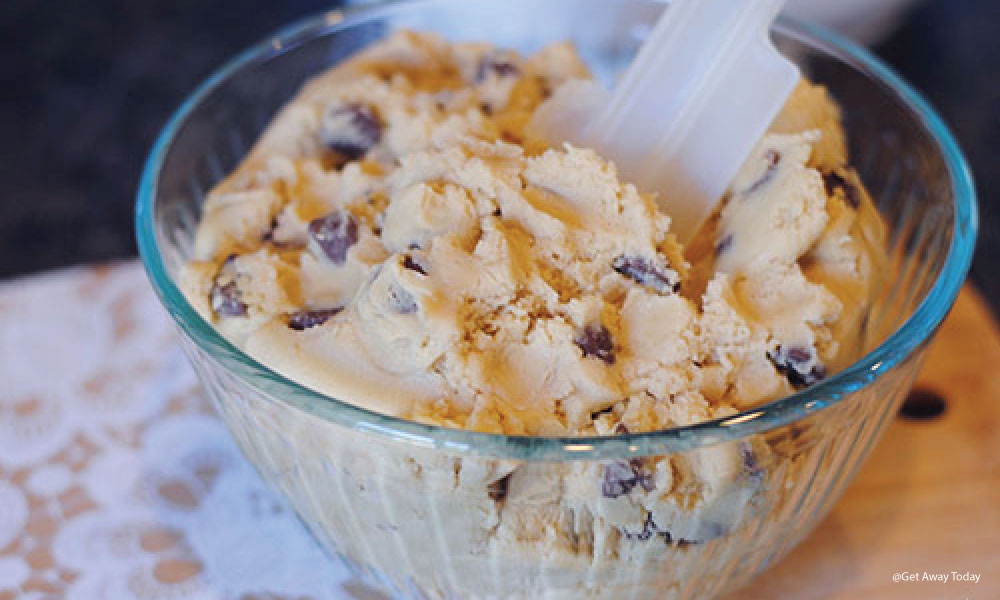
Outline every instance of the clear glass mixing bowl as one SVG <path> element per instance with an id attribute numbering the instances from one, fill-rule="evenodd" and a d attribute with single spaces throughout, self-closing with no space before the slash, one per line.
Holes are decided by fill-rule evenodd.
<path id="1" fill-rule="evenodd" d="M 246 356 L 197 315 L 176 285 L 176 277 L 189 252 L 204 193 L 237 163 L 272 116 L 306 79 L 399 27 L 438 31 L 452 39 L 483 40 L 529 52 L 548 42 L 570 39 L 606 84 L 627 64 L 663 5 L 649 0 L 514 0 L 479 2 L 420 0 L 326 13 L 290 26 L 240 55 L 213 75 L 183 103 L 161 133 L 146 164 L 138 195 L 136 222 L 141 255 L 153 286 L 179 327 L 185 347 L 210 397 L 245 453 L 268 482 L 283 493 L 324 546 L 361 573 L 405 597 L 450 598 L 680 598 L 713 597 L 739 587 L 791 549 L 827 513 L 892 418 L 922 362 L 926 347 L 954 300 L 969 268 L 977 223 L 975 197 L 968 169 L 950 133 L 921 97 L 868 52 L 823 30 L 782 20 L 774 29 L 775 39 L 811 78 L 826 85 L 844 109 L 852 158 L 889 228 L 890 277 L 870 320 L 866 354 L 847 369 L 802 392 L 728 418 L 664 431 L 599 438 L 512 437 L 438 428 L 380 415 L 300 386 Z M 762 449 L 743 465 L 727 518 L 684 535 L 630 533 L 582 508 L 602 501 L 601 476 L 637 457 L 669 456 L 698 461 L 727 443 Z"/>

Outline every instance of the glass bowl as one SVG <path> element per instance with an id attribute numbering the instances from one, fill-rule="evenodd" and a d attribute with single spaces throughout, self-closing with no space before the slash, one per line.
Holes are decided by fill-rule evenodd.
<path id="1" fill-rule="evenodd" d="M 968 169 L 950 133 L 920 96 L 868 52 L 826 31 L 784 20 L 773 29 L 777 43 L 811 78 L 826 85 L 844 109 L 852 159 L 887 224 L 891 273 L 869 320 L 863 357 L 848 368 L 795 395 L 723 419 L 656 432 L 592 438 L 514 437 L 440 428 L 381 415 L 303 387 L 249 358 L 198 316 L 176 285 L 177 274 L 189 253 L 204 193 L 234 167 L 274 114 L 308 78 L 399 27 L 437 31 L 452 39 L 487 41 L 529 52 L 550 41 L 572 40 L 599 78 L 607 83 L 627 64 L 663 5 L 649 0 L 512 0 L 470 3 L 422 0 L 325 13 L 290 26 L 238 56 L 203 83 L 177 110 L 156 141 L 142 175 L 136 213 L 139 249 L 151 283 L 181 331 L 183 345 L 214 404 L 244 452 L 269 484 L 281 491 L 323 545 L 358 573 L 407 598 L 688 598 L 717 596 L 741 586 L 796 545 L 826 514 L 890 422 L 922 362 L 927 345 L 955 298 L 970 266 L 977 221 L 974 193 Z M 736 451 L 744 460 L 724 476 L 728 487 L 710 505 L 677 503 L 674 530 L 608 518 L 628 510 L 628 500 L 605 493 L 609 474 L 626 473 L 641 456 L 688 464 Z"/>

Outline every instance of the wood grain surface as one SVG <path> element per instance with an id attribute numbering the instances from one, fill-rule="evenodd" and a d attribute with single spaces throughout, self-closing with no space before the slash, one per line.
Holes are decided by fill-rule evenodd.
<path id="1" fill-rule="evenodd" d="M 938 392 L 946 401 L 946 409 L 939 417 L 920 420 L 898 416 L 831 514 L 798 548 L 741 592 L 732 596 L 732 600 L 787 598 L 799 600 L 895 599 L 1000 600 L 1000 335 L 985 303 L 974 290 L 966 287 L 933 343 L 914 389 Z M 955 574 L 979 574 L 978 582 L 956 580 Z M 925 580 L 925 576 L 944 575 L 946 582 Z M 893 581 L 896 577 L 916 580 Z"/>

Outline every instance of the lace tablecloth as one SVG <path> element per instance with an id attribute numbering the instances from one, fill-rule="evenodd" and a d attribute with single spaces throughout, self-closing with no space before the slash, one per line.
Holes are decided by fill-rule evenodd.
<path id="1" fill-rule="evenodd" d="M 385 598 L 350 578 L 350 574 L 325 556 L 286 506 L 267 491 L 198 390 L 196 379 L 180 350 L 170 321 L 150 290 L 138 264 L 128 263 L 113 267 L 73 269 L 0 284 L 0 600 L 24 599 L 119 600 L 310 598 Z"/>

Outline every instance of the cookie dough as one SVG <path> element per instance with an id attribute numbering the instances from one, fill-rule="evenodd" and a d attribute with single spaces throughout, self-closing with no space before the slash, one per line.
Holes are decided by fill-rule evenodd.
<path id="1" fill-rule="evenodd" d="M 736 178 L 719 210 L 686 250 L 678 244 L 653 197 L 619 177 L 616 167 L 589 148 L 547 146 L 531 132 L 531 116 L 559 86 L 589 77 L 585 66 L 567 44 L 552 45 L 527 58 L 482 44 L 451 44 L 435 36 L 403 31 L 310 81 L 269 127 L 239 168 L 208 194 L 182 288 L 197 310 L 242 350 L 295 381 L 346 402 L 428 424 L 510 435 L 613 435 L 683 426 L 734 414 L 810 386 L 857 357 L 861 330 L 882 259 L 882 223 L 847 159 L 838 110 L 823 89 L 804 81 Z M 664 553 L 657 565 L 729 535 L 762 509 L 770 448 L 753 440 L 708 447 L 695 453 L 598 463 L 541 464 L 494 461 L 436 464 L 434 457 L 412 457 L 414 467 L 393 472 L 448 509 L 455 523 L 440 530 L 458 558 L 488 553 L 514 566 L 536 556 L 562 557 L 562 575 L 596 596 L 614 597 L 614 563 L 648 559 L 652 543 Z M 410 519 L 390 523 L 404 540 L 431 519 L 403 485 L 393 500 Z M 300 503 L 298 509 L 327 530 L 337 528 L 321 508 Z M 602 564 L 611 571 L 599 585 L 576 576 Z M 360 509 L 355 518 L 372 527 L 386 518 Z M 339 442 L 313 438 L 314 447 L 342 454 Z M 317 430 L 290 413 L 283 428 Z M 465 592 L 479 580 L 461 575 Z"/>

